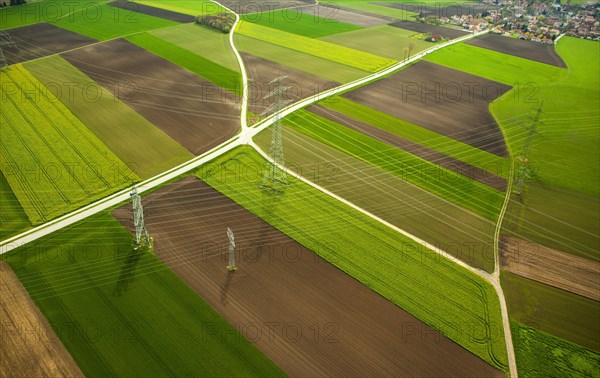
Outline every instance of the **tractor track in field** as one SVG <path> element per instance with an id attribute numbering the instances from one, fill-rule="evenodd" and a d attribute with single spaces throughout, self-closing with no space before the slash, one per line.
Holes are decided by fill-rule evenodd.
<path id="1" fill-rule="evenodd" d="M 144 193 L 208 162 L 240 145 L 251 145 L 271 162 L 273 160 L 252 142 L 253 137 L 273 124 L 276 119 L 284 117 L 298 110 L 313 104 L 323 99 L 380 79 L 408 65 L 441 48 L 468 40 L 480 35 L 486 35 L 487 31 L 466 35 L 438 45 L 414 55 L 413 57 L 362 78 L 304 99 L 286 107 L 250 128 L 247 123 L 248 93 L 248 78 L 242 58 L 233 41 L 234 32 L 240 20 L 240 15 L 225 7 L 236 17 L 229 40 L 230 44 L 239 63 L 242 76 L 243 92 L 240 114 L 241 130 L 239 134 L 213 148 L 209 151 L 167 171 L 135 185 L 139 194 Z M 499 280 L 498 263 L 495 271 L 491 274 L 475 268 L 443 251 L 390 224 L 382 219 L 330 192 L 304 177 L 295 175 L 293 171 L 287 172 L 311 186 L 404 235 L 481 277 L 493 286 L 498 296 L 500 303 L 509 366 L 510 376 L 514 378 L 518 376 L 506 302 Z M 127 188 L 86 206 L 25 232 L 0 242 L 0 255 L 64 228 L 88 217 L 130 200 L 131 188 Z M 503 207 L 498 222 L 498 229 L 501 224 L 506 208 Z M 513 180 L 509 180 L 506 197 L 509 197 Z M 499 258 L 496 250 L 495 259 Z M 121 36 L 112 40 L 125 37 Z M 103 41 L 95 44 L 107 42 Z"/>

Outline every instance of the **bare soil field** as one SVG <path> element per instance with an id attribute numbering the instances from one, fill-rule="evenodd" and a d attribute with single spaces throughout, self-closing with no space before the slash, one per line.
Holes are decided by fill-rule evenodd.
<path id="1" fill-rule="evenodd" d="M 347 98 L 399 118 L 471 145 L 475 147 L 503 157 L 507 157 L 507 150 L 501 131 L 488 110 L 489 103 L 509 90 L 510 86 L 465 73 L 424 61 L 420 62 L 388 77 L 345 94 Z"/>
<path id="2" fill-rule="evenodd" d="M 130 13 L 132 12 L 144 14 L 169 20 L 176 22 L 185 23 L 195 22 L 195 17 L 188 15 L 159 8 L 149 6 L 128 1 L 124 0 L 116 0 L 118 1 L 109 2 L 107 5 L 121 9 L 126 12 Z"/>
<path id="3" fill-rule="evenodd" d="M 259 0 L 255 1 L 241 0 L 222 0 L 224 1 L 219 1 L 219 3 L 235 12 L 239 14 L 247 14 L 260 13 L 285 8 L 294 11 L 300 11 L 300 8 L 308 5 L 315 4 L 315 1 L 311 0 L 287 0 L 283 1 L 275 0 Z"/>
<path id="4" fill-rule="evenodd" d="M 194 290 L 290 376 L 501 376 L 500 372 L 336 268 L 196 178 L 189 177 L 144 198 L 147 225 L 155 241 L 155 253 Z M 227 227 L 231 227 L 235 234 L 237 269 L 233 274 L 227 271 Z M 112 214 L 131 230 L 130 205 L 115 210 Z"/>
<path id="5" fill-rule="evenodd" d="M 365 27 L 377 26 L 391 22 L 389 19 L 371 14 L 361 13 L 347 9 L 343 9 L 334 4 L 330 5 L 326 4 L 315 4 L 315 5 L 298 8 L 298 11 L 306 15 L 320 17 Z"/>
<path id="6" fill-rule="evenodd" d="M 61 52 L 76 48 L 97 42 L 95 39 L 45 23 L 40 23 L 16 28 L 6 31 L 12 38 L 17 45 L 17 48 L 11 47 L 2 47 L 4 53 L 9 64 L 15 64 Z"/>
<path id="7" fill-rule="evenodd" d="M 2 321 L 0 328 L 0 377 L 80 377 L 84 376 L 45 318 L 31 299 L 23 286 L 8 264 L 0 260 L 0 317 Z"/>
<path id="8" fill-rule="evenodd" d="M 443 38 L 450 39 L 461 37 L 467 34 L 465 31 L 423 23 L 412 21 L 408 21 L 405 20 L 401 21 L 397 21 L 388 25 L 393 26 L 399 28 L 413 31 L 421 33 L 440 34 Z"/>
<path id="9" fill-rule="evenodd" d="M 425 147 L 406 139 L 371 125 L 357 120 L 347 115 L 324 107 L 319 105 L 308 107 L 308 110 L 323 117 L 369 136 L 373 138 L 410 153 L 421 158 L 463 175 L 499 190 L 505 191 L 507 186 L 507 180 L 484 170 Z"/>
<path id="10" fill-rule="evenodd" d="M 64 54 L 63 57 L 112 93 L 191 152 L 198 155 L 234 136 L 239 127 L 239 98 L 234 94 L 174 64 L 122 39 L 118 39 Z"/>
<path id="11" fill-rule="evenodd" d="M 403 10 L 420 14 L 424 17 L 430 16 L 439 17 L 450 17 L 456 15 L 460 16 L 465 15 L 475 15 L 498 8 L 490 4 L 472 3 L 462 1 L 464 2 L 448 3 L 441 2 L 439 3 L 414 2 L 416 3 L 388 3 L 382 2 L 374 4 Z"/>
<path id="12" fill-rule="evenodd" d="M 600 302 L 600 263 L 569 254 L 518 238 L 504 235 L 501 240 L 501 268 L 515 274 L 561 289 L 595 300 Z"/>
<path id="13" fill-rule="evenodd" d="M 284 75 L 288 77 L 281 82 L 289 88 L 283 98 L 295 102 L 316 94 L 322 91 L 336 87 L 340 85 L 340 83 L 328 81 L 315 75 L 310 74 L 246 53 L 240 53 L 245 64 L 248 76 L 249 92 L 249 111 L 257 116 L 259 115 L 275 102 L 275 97 L 263 98 L 275 89 L 275 84 L 269 84 L 274 78 Z"/>
<path id="14" fill-rule="evenodd" d="M 506 37 L 500 35 L 488 33 L 480 37 L 472 39 L 466 42 L 467 44 L 527 59 L 563 68 L 567 68 L 566 64 L 557 53 L 553 45 Z"/>

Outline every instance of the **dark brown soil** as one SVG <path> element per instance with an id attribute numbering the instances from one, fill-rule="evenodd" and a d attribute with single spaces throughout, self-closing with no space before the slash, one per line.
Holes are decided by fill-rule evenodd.
<path id="1" fill-rule="evenodd" d="M 2 49 L 7 60 L 8 64 L 15 64 L 80 47 L 97 42 L 95 39 L 45 23 L 39 23 L 37 24 L 11 29 L 5 32 L 9 34 L 17 45 L 17 48 L 3 46 Z"/>
<path id="2" fill-rule="evenodd" d="M 121 9 L 126 12 L 132 12 L 139 13 L 182 23 L 190 23 L 195 21 L 195 17 L 188 15 L 163 9 L 136 3 L 125 0 L 116 0 L 118 1 L 109 2 L 107 5 Z"/>
<path id="3" fill-rule="evenodd" d="M 282 81 L 283 85 L 290 87 L 282 98 L 294 102 L 309 97 L 325 90 L 339 86 L 340 84 L 336 82 L 331 82 L 314 75 L 309 74 L 247 53 L 242 52 L 241 55 L 247 69 L 249 88 L 249 111 L 257 116 L 273 104 L 276 97 L 263 98 L 275 89 L 275 84 L 270 84 L 276 77 L 284 75 L 288 77 Z M 272 114 L 271 110 L 266 114 Z"/>
<path id="4" fill-rule="evenodd" d="M 535 243 L 523 240 L 515 237 L 503 236 L 501 240 L 501 267 L 509 272 L 595 300 L 600 302 L 600 263 L 566 253 Z"/>
<path id="5" fill-rule="evenodd" d="M 501 376 L 500 372 L 325 261 L 196 178 L 191 177 L 164 188 L 144 198 L 147 224 L 154 238 L 156 254 L 194 290 L 290 376 L 382 377 L 387 376 Z M 227 272 L 227 227 L 231 227 L 235 234 L 238 270 L 234 273 Z M 112 213 L 131 229 L 129 206 L 117 209 Z"/>
<path id="6" fill-rule="evenodd" d="M 488 110 L 489 103 L 509 90 L 510 86 L 448 68 L 425 61 L 420 62 L 386 78 L 345 94 L 347 98 L 404 120 L 427 128 L 431 130 L 503 157 L 507 157 L 507 150 L 501 131 Z"/>
<path id="7" fill-rule="evenodd" d="M 431 162 L 485 184 L 502 191 L 506 191 L 507 183 L 505 179 L 489 172 L 425 147 L 406 139 L 371 125 L 357 120 L 342 113 L 317 105 L 311 106 L 308 110 L 314 113 L 369 136 L 373 138 L 408 152 L 414 155 Z"/>
<path id="8" fill-rule="evenodd" d="M 343 9 L 338 5 L 333 3 L 331 4 L 321 4 L 298 8 L 298 11 L 308 16 L 315 16 L 352 24 L 365 27 L 370 27 L 389 23 L 391 21 L 387 18 L 365 13 L 361 13 L 348 9 Z"/>
<path id="9" fill-rule="evenodd" d="M 478 15 L 485 11 L 489 11 L 498 8 L 490 4 L 484 4 L 472 2 L 457 2 L 453 3 L 434 3 L 426 4 L 425 2 L 403 3 L 388 3 L 382 2 L 374 4 L 385 6 L 419 14 L 423 17 L 431 16 L 436 18 L 468 15 Z"/>
<path id="10" fill-rule="evenodd" d="M 239 128 L 239 97 L 192 73 L 139 47 L 124 40 L 119 39 L 64 54 L 65 59 L 110 91 L 140 114 L 194 154 L 198 155 L 223 142 L 235 135 Z"/>
<path id="11" fill-rule="evenodd" d="M 1 319 L 0 332 L 0 377 L 80 377 L 84 376 L 70 354 L 63 345 L 48 322 L 31 299 L 23 286 L 8 264 L 0 260 L 0 315 Z"/>
<path id="12" fill-rule="evenodd" d="M 423 23 L 411 21 L 397 21 L 388 25 L 404 29 L 414 31 L 419 33 L 423 33 L 440 34 L 443 38 L 448 39 L 452 39 L 464 36 L 468 33 L 467 32 L 460 30 L 439 26 Z"/>
<path id="13" fill-rule="evenodd" d="M 488 33 L 480 37 L 469 40 L 466 43 L 471 45 L 531 60 L 552 65 L 563 68 L 567 68 L 566 64 L 557 53 L 553 45 L 506 37 L 500 35 Z"/>

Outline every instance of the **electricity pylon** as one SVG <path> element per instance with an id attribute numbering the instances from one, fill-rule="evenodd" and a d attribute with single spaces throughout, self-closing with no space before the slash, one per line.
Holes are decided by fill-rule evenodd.
<path id="1" fill-rule="evenodd" d="M 12 37 L 7 33 L 2 31 L 0 31 L 0 71 L 4 71 L 6 69 L 10 69 L 10 68 L 6 59 L 3 52 L 2 47 L 12 47 L 17 48 L 17 44 L 13 41 Z"/>
<path id="2" fill-rule="evenodd" d="M 136 232 L 135 237 L 135 241 L 134 250 L 137 250 L 141 247 L 145 247 L 152 248 L 152 240 L 145 226 L 143 207 L 141 202 L 141 198 L 137 191 L 138 190 L 134 187 L 133 191 L 129 194 L 132 198 L 134 217 L 134 224 Z"/>
<path id="3" fill-rule="evenodd" d="M 232 230 L 228 226 L 227 231 L 227 235 L 229 242 L 229 263 L 227 267 L 228 271 L 235 271 L 237 268 L 235 262 L 235 247 L 236 247 L 235 243 L 234 234 Z"/>
<path id="4" fill-rule="evenodd" d="M 529 129 L 527 137 L 520 156 L 517 158 L 521 165 L 519 168 L 517 184 L 516 185 L 514 191 L 515 194 L 521 194 L 522 187 L 526 179 L 532 177 L 532 173 L 529 167 L 529 161 L 528 156 L 531 146 L 533 138 L 539 133 L 538 125 L 543 123 L 539 121 L 542 113 L 543 100 L 536 111 L 535 117 L 530 118 L 531 122 L 528 127 Z"/>
<path id="5" fill-rule="evenodd" d="M 284 168 L 284 158 L 282 141 L 281 120 L 280 111 L 292 100 L 283 99 L 283 94 L 292 87 L 282 85 L 282 81 L 288 76 L 279 76 L 270 82 L 269 85 L 275 85 L 275 87 L 270 93 L 263 97 L 263 99 L 274 97 L 274 103 L 261 113 L 261 117 L 272 112 L 274 113 L 274 122 L 272 128 L 272 136 L 270 148 L 270 154 L 272 158 L 272 164 L 267 162 L 265 173 L 261 185 L 262 188 L 271 190 L 277 193 L 282 193 L 288 183 L 286 174 Z"/>

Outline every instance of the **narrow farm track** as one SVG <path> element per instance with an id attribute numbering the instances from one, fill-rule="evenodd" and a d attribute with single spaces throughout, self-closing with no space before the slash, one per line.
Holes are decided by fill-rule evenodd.
<path id="1" fill-rule="evenodd" d="M 240 113 L 241 130 L 239 134 L 211 150 L 180 165 L 137 184 L 137 193 L 144 193 L 208 162 L 241 145 L 251 145 L 271 162 L 270 157 L 252 142 L 252 138 L 273 124 L 277 116 L 281 118 L 324 99 L 382 78 L 398 70 L 419 60 L 425 56 L 440 49 L 487 33 L 487 31 L 463 36 L 435 46 L 416 54 L 411 58 L 393 65 L 375 73 L 338 87 L 322 92 L 290 105 L 250 128 L 247 124 L 248 92 L 248 79 L 246 70 L 240 54 L 235 45 L 233 35 L 240 21 L 239 15 L 226 7 L 236 18 L 228 40 L 239 64 L 243 86 L 243 93 Z M 488 281 L 496 290 L 500 303 L 510 373 L 511 377 L 518 377 L 506 301 L 499 279 L 498 249 L 494 247 L 496 263 L 495 271 L 491 274 L 475 268 L 432 245 L 381 219 L 354 204 L 339 197 L 305 178 L 288 171 L 288 173 L 316 189 L 332 197 L 421 244 Z M 1 242 L 0 247 L 0 255 L 22 246 L 124 202 L 129 201 L 132 188 L 127 188 L 77 210 Z M 506 200 L 498 220 L 497 231 L 500 228 L 508 201 Z M 513 179 L 509 179 L 506 198 L 510 197 L 510 190 Z M 497 246 L 499 233 L 495 233 L 495 242 Z M 103 41 L 94 44 L 107 42 Z"/>

